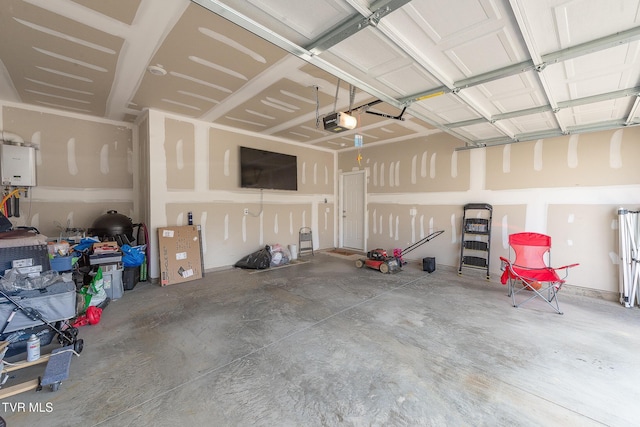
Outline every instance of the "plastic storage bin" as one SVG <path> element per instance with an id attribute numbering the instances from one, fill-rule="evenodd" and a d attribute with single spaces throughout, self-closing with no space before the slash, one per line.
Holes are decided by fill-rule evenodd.
<path id="1" fill-rule="evenodd" d="M 124 292 L 123 283 L 122 278 L 123 272 L 122 268 L 117 268 L 120 266 L 117 264 L 110 264 L 108 265 L 102 265 L 101 268 L 102 268 L 103 282 L 104 289 L 107 295 L 111 300 L 115 300 L 119 299 L 123 296 Z"/>
<path id="2" fill-rule="evenodd" d="M 64 272 L 72 270 L 73 264 L 73 256 L 58 256 L 50 259 L 50 265 L 51 269 L 60 272 Z"/>
<path id="3" fill-rule="evenodd" d="M 136 285 L 140 280 L 140 266 L 135 267 L 125 267 L 123 274 L 123 287 L 125 291 L 134 289 Z"/>

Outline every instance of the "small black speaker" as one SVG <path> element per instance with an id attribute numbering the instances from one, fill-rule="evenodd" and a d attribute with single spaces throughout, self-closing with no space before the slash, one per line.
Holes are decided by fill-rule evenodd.
<path id="1" fill-rule="evenodd" d="M 425 271 L 429 273 L 431 273 L 436 270 L 436 262 L 435 257 L 425 257 L 427 258 L 423 258 L 423 271 Z"/>

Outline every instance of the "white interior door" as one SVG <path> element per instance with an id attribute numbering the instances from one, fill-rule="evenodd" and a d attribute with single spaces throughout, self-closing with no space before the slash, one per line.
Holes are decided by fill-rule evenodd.
<path id="1" fill-rule="evenodd" d="M 342 237 L 343 247 L 364 251 L 365 239 L 365 198 L 366 190 L 365 171 L 359 171 L 355 172 L 342 174 Z"/>

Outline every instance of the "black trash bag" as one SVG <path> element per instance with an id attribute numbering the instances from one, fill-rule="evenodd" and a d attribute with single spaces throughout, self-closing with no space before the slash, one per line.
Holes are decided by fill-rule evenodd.
<path id="1" fill-rule="evenodd" d="M 235 267 L 249 269 L 265 269 L 270 267 L 271 259 L 271 255 L 269 246 L 264 246 L 266 247 L 255 252 L 250 254 L 236 262 Z"/>

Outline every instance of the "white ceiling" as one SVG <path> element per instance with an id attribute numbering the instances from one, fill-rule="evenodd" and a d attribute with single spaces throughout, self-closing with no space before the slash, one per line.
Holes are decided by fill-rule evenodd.
<path id="1" fill-rule="evenodd" d="M 147 107 L 312 145 L 340 149 L 353 146 L 355 132 L 363 135 L 364 145 L 384 141 L 396 141 L 437 132 L 451 133 L 466 147 L 486 146 L 640 124 L 637 107 L 640 90 L 639 0 L 230 0 L 111 0 L 3 0 L 0 29 L 0 99 L 132 122 Z M 349 110 L 359 119 L 358 129 L 337 134 L 325 131 L 320 121 L 324 114 Z M 147 71 L 152 65 L 167 74 L 155 75 Z"/>

